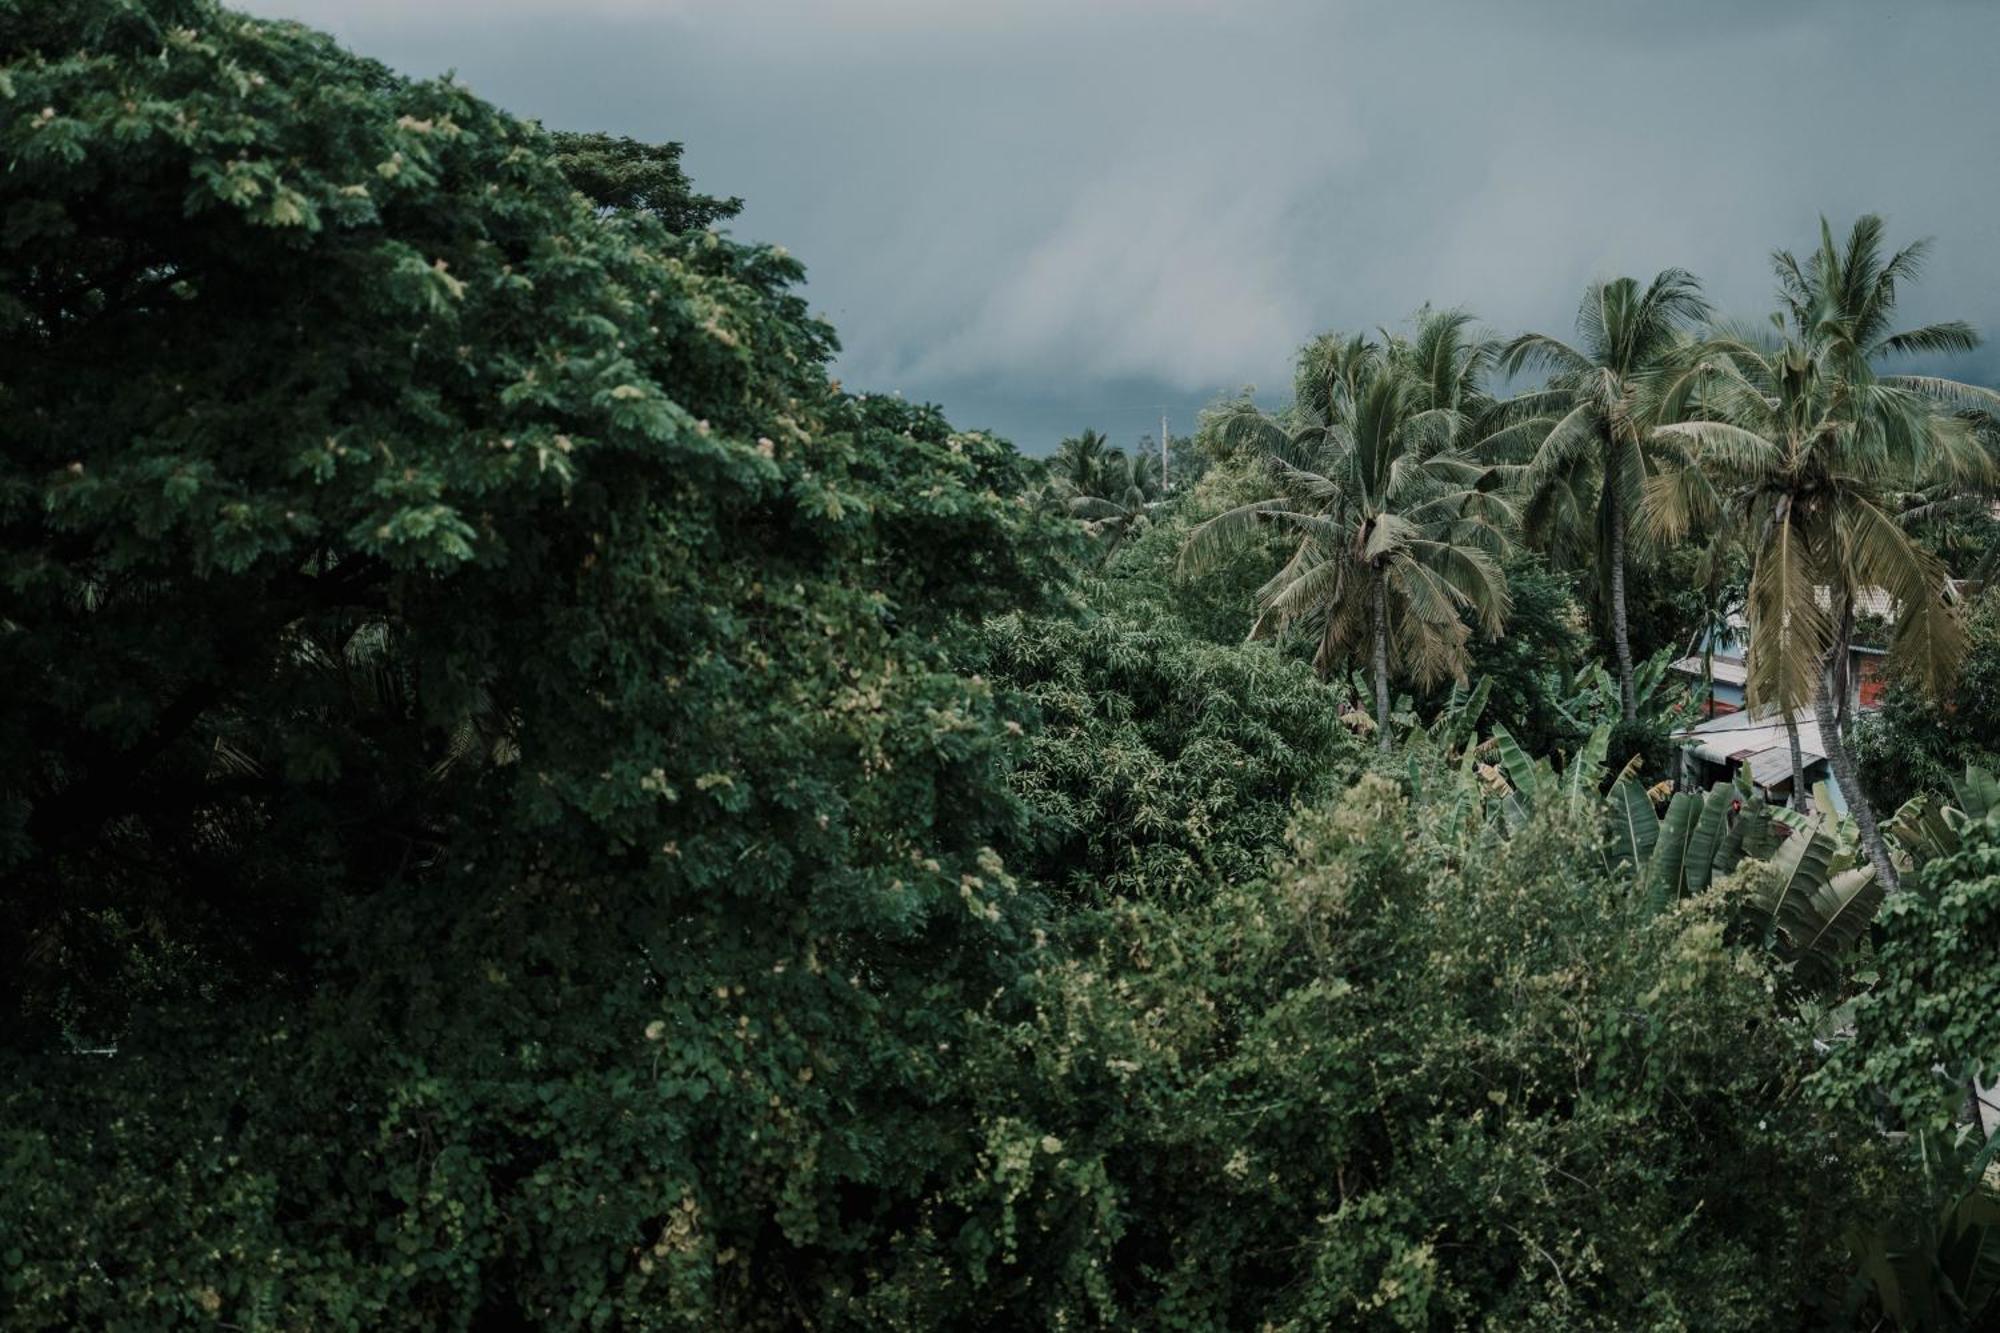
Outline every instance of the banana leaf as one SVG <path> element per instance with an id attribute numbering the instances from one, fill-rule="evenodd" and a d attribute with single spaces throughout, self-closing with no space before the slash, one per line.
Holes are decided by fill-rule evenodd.
<path id="1" fill-rule="evenodd" d="M 1682 876 L 1688 892 L 1698 892 L 1708 886 L 1717 853 L 1727 826 L 1730 804 L 1735 800 L 1733 789 L 1725 783 L 1717 783 L 1701 801 L 1699 817 L 1689 836 Z"/>
<path id="2" fill-rule="evenodd" d="M 1659 836 L 1660 821 L 1645 790 L 1635 778 L 1622 777 L 1614 784 L 1608 801 L 1613 832 L 1612 842 L 1615 854 L 1621 857 L 1637 871 L 1643 871 L 1648 865 Z"/>
<path id="3" fill-rule="evenodd" d="M 1662 909 L 1681 892 L 1687 845 L 1701 798 L 1686 792 L 1675 792 L 1670 802 L 1653 855 L 1649 884 L 1650 900 L 1655 912 Z"/>

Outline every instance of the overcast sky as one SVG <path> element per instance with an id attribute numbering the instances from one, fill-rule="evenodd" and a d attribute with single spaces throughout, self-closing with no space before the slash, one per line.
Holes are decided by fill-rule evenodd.
<path id="1" fill-rule="evenodd" d="M 960 426 L 994 428 L 1035 453 L 1088 424 L 1128 443 L 1168 411 L 1181 431 L 1211 396 L 1251 382 L 1280 398 L 1295 348 L 1314 331 L 1398 322 L 1422 302 L 1467 306 L 1496 329 L 1565 331 L 1591 277 L 1690 267 L 1729 310 L 1751 316 L 1768 308 L 1770 249 L 1811 245 L 1822 211 L 1842 228 L 1861 210 L 1887 214 L 1893 240 L 1936 237 L 1928 278 L 1904 300 L 1909 318 L 1965 317 L 2000 335 L 2000 188 L 1992 139 L 2000 117 L 2000 6 L 1969 0 L 1886 3 L 1597 0 L 618 0 L 248 0 L 253 11 L 301 18 L 413 76 L 453 71 L 491 101 L 552 126 L 682 141 L 698 189 L 747 199 L 735 234 L 784 244 L 809 265 L 811 302 L 838 326 L 847 384 L 940 402 Z M 1985 349 L 1954 369 L 1992 380 L 2000 354 Z"/>

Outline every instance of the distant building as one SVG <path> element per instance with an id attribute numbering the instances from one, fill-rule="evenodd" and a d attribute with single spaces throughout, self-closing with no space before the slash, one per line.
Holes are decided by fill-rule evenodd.
<path id="1" fill-rule="evenodd" d="M 1739 706 L 1676 734 L 1675 739 L 1684 745 L 1683 780 L 1698 790 L 1732 779 L 1746 768 L 1752 785 L 1772 803 L 1789 803 L 1793 780 L 1789 742 L 1782 717 L 1775 713 L 1753 716 Z M 1817 725 L 1808 711 L 1800 710 L 1793 718 L 1798 735 L 1805 787 L 1810 793 L 1816 784 L 1825 781 L 1837 810 L 1846 808 L 1833 778 Z"/>
<path id="2" fill-rule="evenodd" d="M 1684 746 L 1684 778 L 1701 789 L 1747 769 L 1752 784 L 1770 800 L 1785 800 L 1791 796 L 1792 777 L 1789 742 L 1781 715 L 1767 710 L 1753 717 L 1745 711 L 1750 644 L 1747 620 L 1740 613 L 1729 617 L 1726 630 L 1699 644 L 1698 650 L 1671 663 L 1669 669 L 1689 682 L 1698 691 L 1708 685 L 1703 721 L 1673 737 Z M 1849 711 L 1870 711 L 1880 706 L 1886 685 L 1886 632 L 1895 623 L 1895 601 L 1885 589 L 1870 587 L 1856 592 L 1855 607 L 1856 631 L 1885 641 L 1849 645 Z M 1830 771 L 1817 723 L 1809 708 L 1794 713 L 1806 788 L 1825 781 L 1836 808 L 1844 812 L 1846 806 Z M 1952 580 L 1943 589 L 1947 601 L 1962 601 L 1979 590 L 1964 580 Z M 1823 607 L 1831 600 L 1823 589 L 1820 598 Z"/>
<path id="3" fill-rule="evenodd" d="M 1699 688 L 1707 680 L 1711 686 L 1704 713 L 1711 718 L 1733 713 L 1744 706 L 1750 647 L 1747 620 L 1740 613 L 1729 616 L 1727 630 L 1715 635 L 1712 642 L 1671 663 L 1669 669 Z M 1886 644 L 1857 643 L 1850 645 L 1850 708 L 1857 711 L 1879 708 L 1886 685 Z M 1858 628 L 1864 636 L 1872 629 L 1885 629 L 1894 625 L 1896 603 L 1886 589 L 1871 587 L 1857 591 L 1854 607 Z M 1944 590 L 1948 601 L 1960 601 L 1975 591 L 1965 580 L 1951 580 Z M 1829 598 L 1822 589 L 1820 600 L 1824 606 Z"/>
<path id="4" fill-rule="evenodd" d="M 1669 670 L 1686 679 L 1698 690 L 1706 683 L 1711 687 L 1704 708 L 1705 716 L 1712 718 L 1736 712 L 1744 707 L 1747 676 L 1747 622 L 1741 614 L 1729 616 L 1728 630 L 1713 635 L 1712 642 L 1704 642 L 1701 649 L 1670 664 Z"/>

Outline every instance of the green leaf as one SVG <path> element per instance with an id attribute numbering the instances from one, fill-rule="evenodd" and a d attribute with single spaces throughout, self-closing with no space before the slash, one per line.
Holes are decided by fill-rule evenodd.
<path id="1" fill-rule="evenodd" d="M 1659 836 L 1660 821 L 1644 788 L 1636 778 L 1622 776 L 1613 786 L 1609 804 L 1617 853 L 1638 872 L 1643 872 L 1648 865 Z"/>
<path id="2" fill-rule="evenodd" d="M 1975 823 L 1983 821 L 1996 811 L 2000 811 L 2000 779 L 1981 769 L 1968 765 L 1964 779 L 1952 781 L 1955 802 L 1965 818 Z"/>
<path id="3" fill-rule="evenodd" d="M 1702 801 L 1700 816 L 1689 837 L 1684 868 L 1684 879 L 1688 892 L 1698 892 L 1708 886 L 1716 858 L 1727 824 L 1730 806 L 1735 799 L 1734 789 L 1725 783 L 1717 783 Z"/>
<path id="4" fill-rule="evenodd" d="M 1775 877 L 1768 891 L 1767 899 L 1762 905 L 1775 928 L 1783 930 L 1785 921 L 1792 920 L 1799 909 L 1795 900 L 1803 900 L 1829 881 L 1829 860 L 1834 852 L 1834 844 L 1830 836 L 1819 827 L 1795 832 L 1781 844 L 1772 860 Z"/>
<path id="5" fill-rule="evenodd" d="M 1540 771 L 1535 761 L 1530 759 L 1504 726 L 1496 724 L 1493 730 L 1493 736 L 1501 761 L 1501 767 L 1525 806 L 1531 808 L 1540 791 Z"/>
<path id="6" fill-rule="evenodd" d="M 1574 798 L 1593 797 L 1602 779 L 1611 730 L 1610 724 L 1604 723 L 1594 728 L 1583 744 L 1571 759 L 1567 776 L 1569 794 Z"/>
<path id="7" fill-rule="evenodd" d="M 1837 873 L 1828 882 L 1813 887 L 1809 893 L 1796 893 L 1787 898 L 1787 918 L 1780 924 L 1794 938 L 1799 955 L 1812 955 L 1831 963 L 1853 948 L 1880 906 L 1885 894 L 1872 865 Z"/>
<path id="8" fill-rule="evenodd" d="M 1650 900 L 1655 910 L 1661 910 L 1681 892 L 1688 842 L 1702 798 L 1690 793 L 1676 791 L 1670 802 L 1653 855 L 1649 880 Z"/>
<path id="9" fill-rule="evenodd" d="M 1710 870 L 1710 882 L 1732 873 L 1741 862 L 1746 833 L 1761 815 L 1753 812 L 1750 804 L 1746 801 L 1741 810 L 1728 821 L 1722 836 L 1718 842 Z M 1741 799 L 1732 795 L 1732 800 Z"/>

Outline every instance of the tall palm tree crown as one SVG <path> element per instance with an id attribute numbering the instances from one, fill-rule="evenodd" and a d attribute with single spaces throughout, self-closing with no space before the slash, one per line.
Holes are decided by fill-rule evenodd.
<path id="1" fill-rule="evenodd" d="M 1921 241 L 1884 258 L 1883 225 L 1872 214 L 1856 221 L 1843 247 L 1823 220 L 1820 246 L 1805 262 L 1782 250 L 1774 258 L 1782 303 L 1773 334 L 1731 333 L 1713 338 L 1666 396 L 1696 419 L 1659 427 L 1658 436 L 1675 455 L 1647 485 L 1646 524 L 1655 535 L 1672 540 L 1696 524 L 1734 524 L 1753 559 L 1746 610 L 1751 634 L 1747 701 L 1786 712 L 1813 706 L 1829 759 L 1884 884 L 1897 882 L 1845 743 L 1848 662 L 1857 602 L 1864 589 L 1883 588 L 1896 606 L 1890 658 L 1912 677 L 1936 689 L 1948 680 L 1965 648 L 1942 563 L 1899 524 L 1893 497 L 1913 478 L 1942 476 L 1969 486 L 1989 485 L 1993 466 L 1963 411 L 2000 401 L 1988 391 L 1934 377 L 1882 374 L 1879 363 L 1891 354 L 1966 351 L 1979 341 L 1970 326 L 1955 321 L 1892 332 L 1899 284 L 1917 276 L 1927 247 Z"/>
<path id="2" fill-rule="evenodd" d="M 1062 439 L 1049 462 L 1049 478 L 1069 496 L 1100 494 L 1105 484 L 1106 474 L 1112 465 L 1112 455 L 1116 452 L 1102 433 L 1094 429 L 1085 429 L 1077 435 Z"/>
<path id="3" fill-rule="evenodd" d="M 1259 615 L 1252 637 L 1305 626 L 1319 636 L 1314 664 L 1322 673 L 1365 656 L 1373 679 L 1378 745 L 1389 747 L 1389 681 L 1398 675 L 1426 684 L 1465 674 L 1468 616 L 1486 632 L 1498 634 L 1510 605 L 1498 560 L 1511 510 L 1498 491 L 1497 471 L 1478 461 L 1469 447 L 1476 423 L 1490 405 L 1480 382 L 1492 358 L 1492 343 L 1469 336 L 1469 315 L 1424 310 L 1410 339 L 1321 336 L 1301 354 L 1292 409 L 1280 418 L 1239 403 L 1209 426 L 1233 448 L 1249 450 L 1262 461 L 1271 494 L 1218 515 L 1197 526 L 1182 549 L 1182 571 L 1194 574 L 1262 524 L 1279 524 L 1299 537 L 1288 562 L 1256 593 Z"/>
<path id="4" fill-rule="evenodd" d="M 1885 588 L 1898 608 L 1891 654 L 1919 679 L 1935 685 L 1946 680 L 1964 646 L 1940 561 L 1906 533 L 1894 500 L 1914 478 L 1944 476 L 1953 486 L 1989 485 L 1993 463 L 1960 408 L 2000 402 L 1990 391 L 1939 378 L 1878 373 L 1879 361 L 1894 353 L 1968 350 L 1978 336 L 1960 321 L 1889 333 L 1899 283 L 1917 275 L 1926 247 L 1920 241 L 1883 260 L 1879 217 L 1858 220 L 1843 249 L 1823 222 L 1821 247 L 1803 264 L 1786 251 L 1774 256 L 1783 307 L 1773 336 L 1737 331 L 1713 338 L 1665 397 L 1698 419 L 1660 426 L 1657 435 L 1672 455 L 1647 488 L 1647 531 L 1674 540 L 1694 525 L 1735 521 L 1753 554 L 1748 610 L 1754 645 L 1747 689 L 1752 703 L 1791 709 L 1809 705 L 1861 590 Z"/>
<path id="5" fill-rule="evenodd" d="M 1100 562 L 1108 562 L 1119 546 L 1140 524 L 1164 493 L 1158 460 L 1148 453 L 1129 454 L 1114 448 L 1104 455 L 1088 490 L 1080 490 L 1063 478 L 1057 484 L 1066 492 L 1066 507 L 1071 516 L 1081 520 L 1090 535 L 1108 538 Z"/>
<path id="6" fill-rule="evenodd" d="M 1625 586 L 1637 514 L 1649 470 L 1650 435 L 1659 418 L 1658 385 L 1710 310 L 1694 277 L 1680 269 L 1666 269 L 1644 287 L 1629 276 L 1592 283 L 1579 307 L 1574 344 L 1542 333 L 1525 333 L 1508 344 L 1498 359 L 1503 371 L 1542 370 L 1549 376 L 1544 387 L 1509 400 L 1509 408 L 1523 426 L 1533 427 L 1540 439 L 1521 474 L 1523 526 L 1529 536 L 1570 562 L 1590 559 L 1603 576 L 1602 604 L 1607 606 L 1624 718 L 1632 721 L 1636 711 Z"/>

